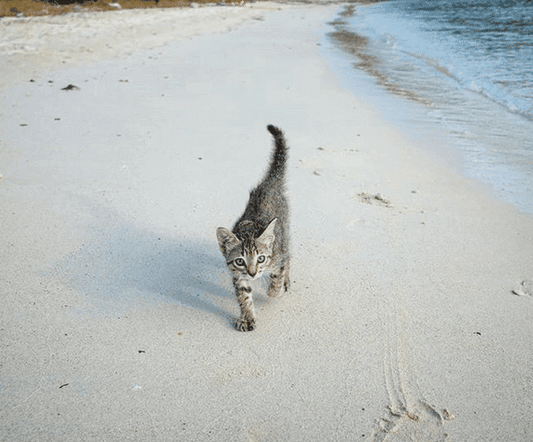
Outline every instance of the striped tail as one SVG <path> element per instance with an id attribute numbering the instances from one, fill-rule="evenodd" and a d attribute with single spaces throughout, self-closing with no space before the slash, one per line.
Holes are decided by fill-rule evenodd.
<path id="1" fill-rule="evenodd" d="M 283 180 L 285 172 L 285 167 L 288 154 L 288 147 L 287 147 L 283 132 L 278 128 L 272 125 L 268 125 L 267 130 L 274 136 L 275 146 L 273 152 L 269 169 L 266 176 L 266 180 L 275 179 Z"/>

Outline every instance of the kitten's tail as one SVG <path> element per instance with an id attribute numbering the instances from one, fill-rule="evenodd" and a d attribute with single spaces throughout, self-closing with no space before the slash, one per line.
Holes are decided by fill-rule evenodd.
<path id="1" fill-rule="evenodd" d="M 267 130 L 273 135 L 275 143 L 275 147 L 273 151 L 270 166 L 266 176 L 267 179 L 274 179 L 272 178 L 282 179 L 284 178 L 286 161 L 288 156 L 288 147 L 287 147 L 283 132 L 278 128 L 272 125 L 268 125 Z"/>

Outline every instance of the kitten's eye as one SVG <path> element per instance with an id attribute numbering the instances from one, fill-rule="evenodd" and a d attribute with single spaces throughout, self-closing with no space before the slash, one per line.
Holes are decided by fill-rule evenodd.
<path id="1" fill-rule="evenodd" d="M 265 261 L 265 257 L 264 255 L 260 255 L 257 259 L 258 264 L 259 263 L 263 263 Z"/>
<path id="2" fill-rule="evenodd" d="M 238 258 L 234 261 L 237 266 L 241 267 L 245 265 L 245 261 L 241 258 Z"/>

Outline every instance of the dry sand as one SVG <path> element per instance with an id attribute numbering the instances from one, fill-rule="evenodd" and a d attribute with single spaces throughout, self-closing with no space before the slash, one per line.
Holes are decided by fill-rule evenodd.
<path id="1" fill-rule="evenodd" d="M 0 93 L 0 283 L 0 441 L 445 441 L 530 441 L 533 436 L 533 296 L 533 221 L 493 197 L 483 186 L 454 172 L 448 161 L 383 121 L 373 108 L 342 88 L 317 50 L 322 23 L 335 17 L 337 6 L 254 4 L 246 7 L 83 14 L 64 17 L 0 20 L 0 59 L 3 75 Z M 292 208 L 292 291 L 280 299 L 256 298 L 258 328 L 250 333 L 239 333 L 232 327 L 239 310 L 214 236 L 217 226 L 230 226 L 245 206 L 248 191 L 266 169 L 271 143 L 266 124 L 280 125 L 291 145 L 289 192 Z"/>

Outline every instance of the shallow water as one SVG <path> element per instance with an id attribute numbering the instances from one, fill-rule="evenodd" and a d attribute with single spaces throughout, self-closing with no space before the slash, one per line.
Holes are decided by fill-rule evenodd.
<path id="1" fill-rule="evenodd" d="M 527 1 L 435 0 L 424 1 L 391 0 L 384 2 L 354 2 L 343 8 L 338 17 L 325 28 L 329 44 L 334 43 L 349 63 L 351 73 L 344 71 L 345 84 L 380 108 L 393 120 L 421 136 L 438 132 L 446 141 L 446 148 L 457 148 L 463 159 L 462 171 L 492 186 L 496 193 L 524 212 L 533 214 L 533 20 L 533 4 Z M 326 56 L 341 72 L 343 62 L 333 56 Z M 380 91 L 395 97 L 397 101 L 381 100 Z"/>

